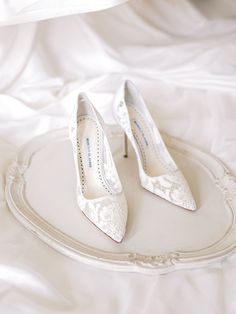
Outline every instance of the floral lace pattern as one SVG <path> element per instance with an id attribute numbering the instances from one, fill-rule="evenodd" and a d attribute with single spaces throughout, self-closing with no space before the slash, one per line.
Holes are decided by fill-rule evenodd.
<path id="1" fill-rule="evenodd" d="M 107 235 L 119 243 L 123 238 L 125 233 L 127 218 L 127 204 L 115 166 L 110 150 L 108 141 L 104 135 L 101 139 L 101 154 L 103 162 L 102 164 L 104 179 L 112 190 L 115 195 L 109 195 L 94 199 L 86 199 L 83 194 L 81 187 L 81 180 L 78 159 L 77 129 L 78 121 L 77 112 L 79 104 L 74 108 L 69 125 L 69 134 L 72 145 L 77 181 L 77 200 L 80 208 L 88 218 L 92 222 Z M 102 126 L 100 122 L 101 117 L 98 117 L 96 112 L 93 108 L 91 103 L 84 97 L 87 105 L 92 109 L 94 116 L 100 127 L 102 130 Z"/>
<path id="2" fill-rule="evenodd" d="M 116 113 L 115 111 L 116 117 L 116 118 L 118 121 L 118 122 L 129 138 L 131 141 L 132 139 L 132 133 L 131 126 L 130 126 L 128 114 L 126 106 L 124 100 L 120 100 L 120 101 L 116 107 Z"/>
<path id="3" fill-rule="evenodd" d="M 156 126 L 152 122 L 153 133 L 155 134 L 157 142 L 157 150 L 159 147 L 160 151 L 159 152 L 166 165 L 166 175 L 159 176 L 155 177 L 148 176 L 145 172 L 143 168 L 141 160 L 136 148 L 136 143 L 131 127 L 127 107 L 122 93 L 121 99 L 116 103 L 115 109 L 116 119 L 124 131 L 127 135 L 133 145 L 136 152 L 137 157 L 139 166 L 139 175 L 141 183 L 144 188 L 161 197 L 171 202 L 176 205 L 183 207 L 190 210 L 196 210 L 196 205 L 191 192 L 189 188 L 188 184 L 183 175 L 171 157 L 162 139 L 157 130 L 155 130 Z M 160 138 L 158 141 L 158 136 Z"/>
<path id="4" fill-rule="evenodd" d="M 106 234 L 117 242 L 121 241 L 125 233 L 125 229 L 127 220 L 127 207 L 125 198 L 122 192 L 121 194 L 114 197 L 105 197 L 97 199 L 91 200 L 86 199 L 82 197 L 78 197 L 78 202 L 79 206 L 84 213 L 88 218 L 93 223 Z"/>
<path id="5" fill-rule="evenodd" d="M 106 138 L 104 138 L 103 153 L 103 169 L 104 177 L 107 183 L 111 189 L 113 193 L 120 193 L 122 190 L 122 188 L 120 180 L 116 171 L 114 162 L 111 154 L 107 147 L 109 147 L 109 144 Z"/>
<path id="6" fill-rule="evenodd" d="M 168 174 L 157 177 L 151 177 L 144 174 L 144 175 L 140 177 L 141 182 L 142 186 L 151 192 L 173 203 L 174 204 L 187 209 L 194 210 L 196 209 L 196 206 L 192 196 L 191 192 L 185 179 L 181 172 L 179 170 L 171 174 Z"/>

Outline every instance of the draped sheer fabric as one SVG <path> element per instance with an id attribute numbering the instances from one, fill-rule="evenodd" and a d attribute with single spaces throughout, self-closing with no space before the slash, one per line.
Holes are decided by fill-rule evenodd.
<path id="1" fill-rule="evenodd" d="M 108 123 L 114 124 L 111 109 L 114 94 L 123 79 L 132 79 L 143 94 L 152 114 L 161 130 L 196 145 L 220 158 L 236 176 L 236 70 L 235 66 L 236 44 L 236 4 L 232 1 L 149 0 L 113 1 L 6 1 L 0 0 L 0 93 L 0 269 L 0 313 L 119 313 L 187 313 L 228 314 L 236 312 L 235 295 L 236 260 L 233 256 L 222 262 L 203 269 L 173 273 L 163 276 L 147 276 L 139 274 L 118 273 L 96 269 L 71 260 L 53 250 L 23 228 L 8 211 L 4 195 L 4 174 L 10 161 L 14 158 L 18 147 L 33 137 L 53 129 L 67 126 L 69 117 L 79 91 L 85 91 Z"/>
<path id="2" fill-rule="evenodd" d="M 73 14 L 83 13 L 97 11 L 106 9 L 126 2 L 128 0 L 98 0 L 100 1 L 92 0 L 59 0 L 61 1 L 53 0 L 9 0 L 1 0 L 0 5 L 0 25 L 11 25 L 20 23 L 24 23 L 32 21 L 37 21 Z"/>

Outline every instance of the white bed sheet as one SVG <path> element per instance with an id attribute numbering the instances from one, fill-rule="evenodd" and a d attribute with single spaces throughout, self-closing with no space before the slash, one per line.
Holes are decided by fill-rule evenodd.
<path id="1" fill-rule="evenodd" d="M 107 123 L 114 123 L 111 112 L 111 106 L 114 92 L 124 78 L 132 79 L 142 91 L 161 130 L 198 146 L 220 158 L 236 176 L 236 51 L 236 5 L 234 1 L 209 0 L 205 1 L 169 0 L 132 0 L 124 4 L 99 12 L 72 15 L 40 21 L 36 17 L 29 14 L 32 22 L 8 26 L 27 20 L 21 17 L 21 9 L 27 1 L 1 1 L 0 22 L 6 25 L 0 28 L 0 217 L 0 313 L 120 313 L 153 313 L 230 314 L 236 313 L 236 257 L 232 256 L 223 261 L 208 268 L 176 272 L 161 276 L 151 276 L 105 271 L 90 267 L 66 258 L 47 246 L 21 226 L 8 211 L 4 196 L 4 173 L 19 146 L 31 138 L 55 128 L 65 127 L 79 90 L 87 91 Z M 18 3 L 18 11 L 9 11 L 10 2 L 15 9 Z M 43 1 L 28 1 L 37 3 L 45 9 Z M 111 6 L 120 1 L 111 1 Z M 79 13 L 75 10 L 69 13 Z"/>

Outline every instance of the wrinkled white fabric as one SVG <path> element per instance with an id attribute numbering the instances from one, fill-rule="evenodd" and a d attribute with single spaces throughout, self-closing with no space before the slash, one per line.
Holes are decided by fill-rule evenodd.
<path id="1" fill-rule="evenodd" d="M 156 0 L 131 0 L 125 4 L 103 11 L 79 15 L 73 15 L 40 21 L 32 17 L 32 23 L 0 27 L 0 219 L 0 313 L 114 313 L 183 313 L 230 314 L 236 312 L 235 292 L 236 260 L 234 256 L 204 269 L 181 271 L 163 276 L 150 276 L 102 271 L 73 261 L 56 252 L 27 231 L 12 217 L 7 208 L 4 196 L 4 173 L 18 146 L 33 137 L 49 130 L 66 126 L 78 92 L 84 90 L 108 123 L 114 123 L 111 112 L 112 97 L 123 78 L 131 79 L 136 83 L 150 107 L 151 112 L 161 130 L 198 146 L 220 158 L 236 176 L 236 73 L 235 66 L 236 44 L 236 2 L 229 0 L 224 1 Z M 0 19 L 5 25 L 19 22 L 14 16 L 24 5 L 44 1 L 0 1 Z M 16 11 L 9 13 L 10 3 Z"/>
<path id="2" fill-rule="evenodd" d="M 11 25 L 20 23 L 24 23 L 32 21 L 36 21 L 62 16 L 79 13 L 89 12 L 103 10 L 117 5 L 125 2 L 128 0 L 98 0 L 100 1 L 92 0 L 59 0 L 61 1 L 53 0 L 0 0 L 0 26 L 5 25 Z"/>

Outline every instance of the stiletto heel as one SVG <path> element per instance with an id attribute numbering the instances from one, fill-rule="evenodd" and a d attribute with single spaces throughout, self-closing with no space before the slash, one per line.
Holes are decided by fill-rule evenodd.
<path id="1" fill-rule="evenodd" d="M 128 139 L 126 134 L 124 131 L 124 156 L 122 157 L 127 158 L 128 156 Z"/>
<path id="2" fill-rule="evenodd" d="M 181 207 L 191 210 L 196 210 L 196 205 L 186 180 L 171 156 L 167 148 L 155 123 L 152 118 L 142 97 L 133 83 L 126 80 L 118 91 L 116 96 L 113 111 L 116 121 L 120 124 L 126 135 L 124 139 L 125 151 L 124 157 L 128 157 L 127 137 L 128 137 L 135 151 L 138 163 L 139 175 L 142 187 L 172 203 Z"/>
<path id="3" fill-rule="evenodd" d="M 91 222 L 97 226 L 102 231 L 116 242 L 121 242 L 125 233 L 127 217 L 127 203 L 116 169 L 112 156 L 110 148 L 105 132 L 103 120 L 92 104 L 84 93 L 78 95 L 78 102 L 72 114 L 69 129 L 70 140 L 72 144 L 77 183 L 77 198 L 78 206 Z"/>

